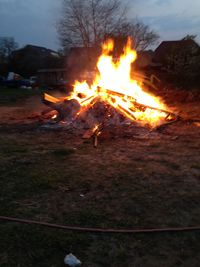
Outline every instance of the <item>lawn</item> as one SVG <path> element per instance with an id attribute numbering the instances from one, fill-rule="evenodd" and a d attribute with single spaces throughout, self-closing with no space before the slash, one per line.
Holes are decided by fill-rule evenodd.
<path id="1" fill-rule="evenodd" d="M 28 97 L 36 95 L 40 95 L 42 92 L 42 90 L 34 89 L 27 89 L 17 88 L 1 87 L 0 85 L 0 106 L 13 105 L 17 102 L 21 104 L 21 102 L 28 98 Z"/>
<path id="2" fill-rule="evenodd" d="M 116 137 L 100 138 L 98 148 L 94 148 L 91 140 L 84 141 L 79 135 L 75 135 L 62 129 L 48 130 L 41 127 L 41 122 L 34 119 L 29 119 L 33 113 L 37 113 L 44 108 L 40 103 L 40 92 L 29 91 L 25 93 L 14 89 L 7 90 L 3 89 L 0 93 L 0 111 L 7 115 L 0 121 L 0 215 L 28 219 L 73 226 L 123 229 L 129 228 L 136 229 L 193 226 L 200 225 L 200 156 L 199 152 L 200 142 L 200 129 L 197 125 L 180 122 L 170 126 L 161 132 L 150 132 L 145 135 L 127 135 Z M 30 225 L 0 221 L 0 267 L 18 266 L 23 267 L 36 266 L 47 267 L 60 267 L 65 266 L 63 260 L 66 254 L 73 253 L 83 262 L 82 266 L 93 267 L 172 267 L 176 266 L 189 267 L 199 267 L 200 257 L 200 231 L 147 234 L 105 234 L 73 232 Z M 196 115 L 199 102 L 194 101 L 189 103 L 183 103 L 176 107 L 185 107 L 184 112 Z M 31 100 L 36 103 L 30 108 Z"/>

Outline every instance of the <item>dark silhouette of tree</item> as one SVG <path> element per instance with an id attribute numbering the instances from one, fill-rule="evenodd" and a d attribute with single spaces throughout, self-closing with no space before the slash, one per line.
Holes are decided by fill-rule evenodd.
<path id="1" fill-rule="evenodd" d="M 118 30 L 118 35 L 125 35 L 125 34 L 131 37 L 133 41 L 133 45 L 136 50 L 141 51 L 145 50 L 146 49 L 151 45 L 152 45 L 156 44 L 159 38 L 159 36 L 155 31 L 151 30 L 149 26 L 138 20 L 133 20 L 133 21 L 122 24 L 120 28 Z"/>
<path id="2" fill-rule="evenodd" d="M 134 42 L 134 47 L 138 50 L 145 50 L 148 46 L 156 43 L 159 37 L 157 33 L 152 30 L 146 25 L 139 21 L 129 21 L 126 15 L 128 7 L 123 5 L 124 1 L 120 0 L 63 0 L 63 13 L 58 25 L 58 32 L 63 51 L 72 46 L 74 47 L 79 46 L 88 47 L 95 46 L 99 46 L 106 37 L 112 36 L 126 38 L 127 36 L 131 36 Z"/>
<path id="3" fill-rule="evenodd" d="M 18 45 L 15 41 L 13 37 L 0 37 L 0 75 L 7 76 L 7 74 L 9 70 L 9 66 L 10 58 L 12 53 L 18 46 Z"/>
<path id="4" fill-rule="evenodd" d="M 18 44 L 15 41 L 13 37 L 0 37 L 0 60 L 4 62 L 7 62 L 9 60 L 12 53 L 12 52 L 18 48 Z"/>
<path id="5" fill-rule="evenodd" d="M 181 39 L 184 40 L 194 40 L 195 42 L 195 40 L 197 36 L 198 35 L 191 35 L 187 34 L 186 36 Z"/>
<path id="6" fill-rule="evenodd" d="M 100 44 L 105 35 L 115 32 L 125 20 L 126 9 L 123 6 L 120 0 L 63 0 L 63 12 L 62 16 L 58 25 L 58 32 L 62 47 L 65 48 L 69 46 L 81 46 L 88 47 Z"/>

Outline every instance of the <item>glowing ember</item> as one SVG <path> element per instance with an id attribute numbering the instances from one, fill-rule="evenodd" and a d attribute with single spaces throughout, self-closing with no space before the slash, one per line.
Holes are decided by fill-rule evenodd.
<path id="1" fill-rule="evenodd" d="M 57 114 L 54 114 L 52 117 L 52 119 L 56 119 L 57 118 Z"/>
<path id="2" fill-rule="evenodd" d="M 147 123 L 153 126 L 159 124 L 160 120 L 166 118 L 166 107 L 159 98 L 148 93 L 143 90 L 139 82 L 131 77 L 131 64 L 136 60 L 137 54 L 131 47 L 131 40 L 129 38 L 123 53 L 117 62 L 115 63 L 111 54 L 114 48 L 114 44 L 112 40 L 109 40 L 102 45 L 102 55 L 98 58 L 97 67 L 99 72 L 96 76 L 91 86 L 85 81 L 82 82 L 76 81 L 74 85 L 74 89 L 70 96 L 65 99 L 76 99 L 81 106 L 81 110 L 79 111 L 78 115 L 84 110 L 92 106 L 100 99 L 111 105 L 126 117 L 132 120 L 136 120 L 146 124 Z M 145 108 L 141 108 L 143 104 Z"/>

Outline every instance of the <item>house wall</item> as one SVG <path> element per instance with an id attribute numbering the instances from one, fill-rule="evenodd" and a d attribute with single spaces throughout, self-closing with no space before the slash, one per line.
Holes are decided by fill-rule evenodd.
<path id="1" fill-rule="evenodd" d="M 41 85 L 55 85 L 61 82 L 62 80 L 65 81 L 67 80 L 67 71 L 61 71 L 57 70 L 53 71 L 47 71 L 49 70 L 42 72 L 39 71 L 37 75 L 38 79 L 38 83 Z"/>

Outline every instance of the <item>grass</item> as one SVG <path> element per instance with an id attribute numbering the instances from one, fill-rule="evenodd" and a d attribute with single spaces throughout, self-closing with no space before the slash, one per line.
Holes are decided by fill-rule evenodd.
<path id="1" fill-rule="evenodd" d="M 22 135 L 17 132 L 10 134 L 1 134 L 0 143 L 1 147 L 0 158 L 1 177 L 0 184 L 1 191 L 0 206 L 0 214 L 7 216 L 14 216 L 22 218 L 29 218 L 63 224 L 91 227 L 137 228 L 194 225 L 198 223 L 200 212 L 198 201 L 199 197 L 199 186 L 194 174 L 186 175 L 183 182 L 183 172 L 177 175 L 175 166 L 169 162 L 167 167 L 167 158 L 159 161 L 138 160 L 138 155 L 144 159 L 144 146 L 143 141 L 133 145 L 130 139 L 126 145 L 127 140 L 111 141 L 111 148 L 105 141 L 96 151 L 90 143 L 76 144 L 77 140 L 72 136 L 68 140 L 65 133 L 61 132 L 57 143 L 57 133 L 37 132 L 28 131 Z M 60 230 L 45 229 L 37 226 L 20 225 L 16 223 L 1 223 L 0 258 L 0 266 L 15 266 L 17 261 L 19 266 L 63 266 L 63 259 L 66 253 L 72 252 L 84 262 L 84 266 L 176 266 L 189 266 L 189 260 L 198 266 L 199 258 L 199 233 L 165 234 L 128 236 L 118 235 L 103 235 L 71 233 Z M 117 150 L 118 146 L 125 146 L 128 152 L 120 159 Z M 199 161 L 195 156 L 189 165 L 186 158 L 184 164 L 189 168 Z M 158 153 L 157 147 L 150 146 L 151 154 Z M 137 155 L 136 160 L 129 160 L 130 154 Z M 180 147 L 180 153 L 189 153 Z M 168 146 L 169 152 L 172 152 L 173 146 Z M 158 164 L 155 171 L 154 164 Z M 195 181 L 191 182 L 191 176 Z M 72 144 L 73 140 L 76 150 Z M 179 165 L 184 162 L 175 163 Z"/>
<path id="2" fill-rule="evenodd" d="M 199 129 L 189 125 L 180 127 L 173 125 L 173 135 L 179 134 L 179 138 L 175 141 L 168 132 L 152 139 L 141 140 L 136 137 L 100 140 L 98 148 L 94 149 L 91 142 L 85 142 L 80 138 L 61 130 L 59 131 L 41 130 L 37 125 L 24 128 L 20 125 L 0 125 L 0 215 L 36 220 L 73 226 L 115 228 L 150 228 L 188 226 L 200 225 L 200 214 L 199 199 L 200 195 L 199 164 L 200 160 L 198 150 L 199 144 Z M 79 233 L 8 222 L 0 222 L 0 266 L 7 267 L 18 266 L 22 267 L 37 266 L 42 267 L 51 266 L 60 267 L 65 266 L 63 262 L 65 255 L 71 252 L 83 262 L 82 266 L 93 267 L 119 267 L 134 266 L 161 267 L 187 266 L 198 267 L 200 259 L 199 251 L 200 247 L 199 241 L 200 232 L 168 233 L 125 235 Z"/>
<path id="3" fill-rule="evenodd" d="M 74 153 L 76 151 L 72 148 L 59 148 L 52 151 L 52 152 L 55 156 L 59 157 L 63 157 L 68 156 Z"/>
<path id="4" fill-rule="evenodd" d="M 38 95 L 42 94 L 42 90 L 30 89 L 15 88 L 11 88 L 3 87 L 1 85 L 0 90 L 0 106 L 8 105 L 11 106 L 16 104 L 16 102 L 21 102 L 30 97 L 31 96 Z"/>

